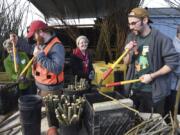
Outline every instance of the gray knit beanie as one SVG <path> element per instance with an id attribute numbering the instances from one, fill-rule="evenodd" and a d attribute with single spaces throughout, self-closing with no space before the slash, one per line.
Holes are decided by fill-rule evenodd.
<path id="1" fill-rule="evenodd" d="M 83 39 L 88 43 L 89 43 L 89 41 L 87 37 L 83 35 L 79 36 L 76 40 L 76 45 L 78 46 L 80 40 Z"/>

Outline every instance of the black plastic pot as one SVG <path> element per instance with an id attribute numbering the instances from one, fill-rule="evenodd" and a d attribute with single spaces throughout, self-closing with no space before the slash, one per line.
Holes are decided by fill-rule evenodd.
<path id="1" fill-rule="evenodd" d="M 180 128 L 176 128 L 175 133 L 175 135 L 180 135 Z"/>
<path id="2" fill-rule="evenodd" d="M 59 127 L 60 135 L 79 135 L 80 127 L 79 122 L 77 122 L 77 123 L 69 125 L 59 125 Z"/>
<path id="3" fill-rule="evenodd" d="M 42 100 L 40 96 L 36 95 L 24 95 L 26 96 L 21 96 L 18 101 L 19 105 L 20 115 L 20 120 L 22 128 L 22 134 L 25 135 L 40 135 L 41 133 L 41 114 Z"/>
<path id="4" fill-rule="evenodd" d="M 59 123 L 56 117 L 55 110 L 57 107 L 58 106 L 54 107 L 47 106 L 48 109 L 47 109 L 46 113 L 48 122 L 48 126 L 51 127 L 56 126 L 54 127 L 59 128 Z"/>
<path id="5" fill-rule="evenodd" d="M 12 111 L 12 110 L 17 109 L 18 98 L 19 96 L 18 84 L 17 83 L 13 83 L 3 82 L 5 83 L 0 82 L 0 114 L 5 114 Z"/>

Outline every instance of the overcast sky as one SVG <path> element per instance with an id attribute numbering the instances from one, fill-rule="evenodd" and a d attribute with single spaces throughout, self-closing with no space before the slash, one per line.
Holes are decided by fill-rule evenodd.
<path id="1" fill-rule="evenodd" d="M 142 6 L 147 7 L 157 7 L 155 8 L 160 7 L 168 7 L 169 5 L 163 0 L 145 0 L 144 5 Z"/>

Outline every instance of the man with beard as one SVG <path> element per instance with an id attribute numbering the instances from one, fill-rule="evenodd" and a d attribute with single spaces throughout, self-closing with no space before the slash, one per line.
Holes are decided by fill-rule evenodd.
<path id="1" fill-rule="evenodd" d="M 64 78 L 64 74 L 63 70 L 64 64 L 65 55 L 64 48 L 60 40 L 56 37 L 52 28 L 48 27 L 48 25 L 43 22 L 39 20 L 36 20 L 31 23 L 27 34 L 27 38 L 33 38 L 37 41 L 33 54 L 34 56 L 33 69 L 32 69 L 36 84 L 39 93 L 38 94 L 42 96 L 46 96 L 48 94 L 61 94 L 62 92 Z"/>
<path id="2" fill-rule="evenodd" d="M 151 112 L 152 110 L 157 113 L 164 114 L 164 105 L 165 99 L 170 93 L 171 80 L 170 72 L 175 69 L 178 61 L 178 54 L 176 51 L 170 38 L 169 38 L 150 26 L 149 23 L 153 23 L 149 18 L 149 14 L 147 10 L 143 8 L 135 8 L 131 10 L 128 16 L 128 20 L 129 26 L 131 32 L 127 37 L 125 49 L 129 49 L 129 53 L 124 57 L 124 63 L 129 65 L 126 79 L 129 80 L 137 78 L 140 78 L 141 82 L 128 85 L 125 88 L 130 91 L 132 100 L 133 99 L 136 109 L 142 112 Z"/>

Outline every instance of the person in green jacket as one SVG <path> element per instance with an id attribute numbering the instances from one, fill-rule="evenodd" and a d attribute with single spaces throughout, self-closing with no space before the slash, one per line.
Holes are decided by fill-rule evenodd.
<path id="1" fill-rule="evenodd" d="M 24 68 L 27 64 L 29 61 L 29 59 L 26 53 L 22 52 L 20 52 L 16 51 L 16 58 L 17 68 L 17 72 L 15 72 L 14 64 L 13 51 L 13 45 L 10 39 L 8 39 L 4 41 L 3 45 L 4 49 L 6 49 L 8 53 L 8 55 L 4 60 L 4 65 L 6 73 L 8 73 L 12 81 L 19 81 L 19 89 L 20 95 L 24 95 L 31 94 L 31 88 L 30 90 L 31 83 L 30 79 L 32 75 L 31 74 L 31 68 L 29 68 L 25 75 L 19 78 L 19 75 Z"/>

